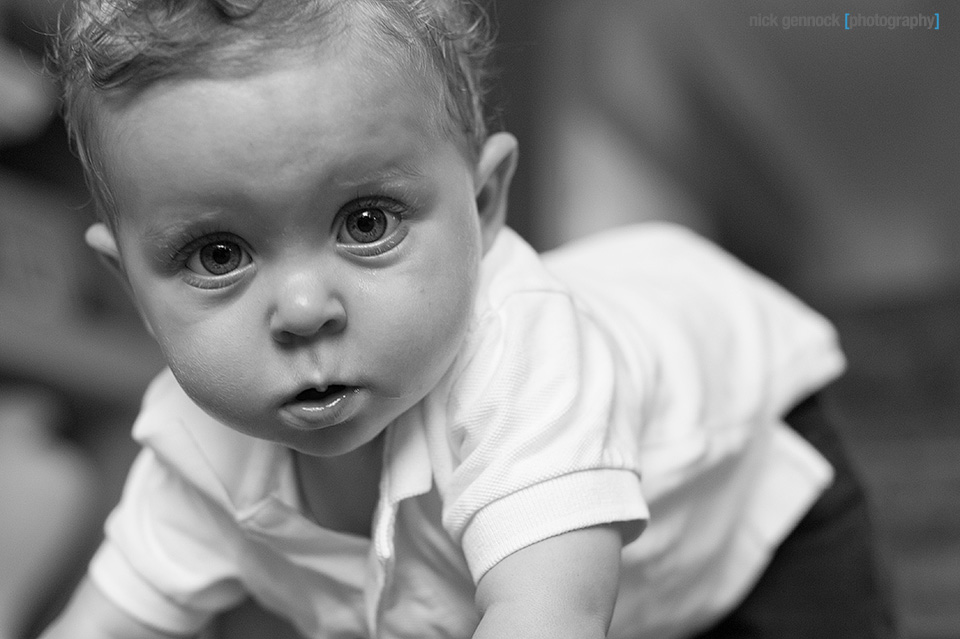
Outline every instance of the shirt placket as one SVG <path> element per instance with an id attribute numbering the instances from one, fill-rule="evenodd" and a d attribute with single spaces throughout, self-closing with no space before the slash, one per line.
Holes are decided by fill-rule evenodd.
<path id="1" fill-rule="evenodd" d="M 396 423 L 388 432 L 384 455 L 384 470 L 381 481 L 381 496 L 375 515 L 371 550 L 368 560 L 367 572 L 366 615 L 371 637 L 381 637 L 384 612 L 384 595 L 392 586 L 396 562 L 394 537 L 398 509 L 401 501 L 427 493 L 432 488 L 432 473 L 425 438 L 421 424 L 414 420 L 407 420 Z"/>

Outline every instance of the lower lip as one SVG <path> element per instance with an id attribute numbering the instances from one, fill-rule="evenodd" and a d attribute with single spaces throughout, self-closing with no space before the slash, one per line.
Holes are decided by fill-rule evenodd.
<path id="1" fill-rule="evenodd" d="M 327 428 L 343 422 L 355 416 L 361 406 L 360 389 L 351 388 L 317 401 L 290 402 L 280 408 L 280 417 L 283 422 L 298 430 L 317 430 Z"/>

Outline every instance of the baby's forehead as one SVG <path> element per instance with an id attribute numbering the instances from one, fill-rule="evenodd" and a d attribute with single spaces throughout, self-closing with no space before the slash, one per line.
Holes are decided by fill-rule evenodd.
<path id="1" fill-rule="evenodd" d="M 281 29 L 252 30 L 241 39 L 227 42 L 208 53 L 195 70 L 187 69 L 181 77 L 188 78 L 195 74 L 199 77 L 241 79 L 284 67 L 333 62 L 354 66 L 359 78 L 364 79 L 385 71 L 403 79 L 412 87 L 424 92 L 437 109 L 436 117 L 440 120 L 452 120 L 454 115 L 446 112 L 449 88 L 444 73 L 433 64 L 432 59 L 436 52 L 430 51 L 431 44 L 401 30 L 378 1 L 339 3 L 347 7 L 316 21 Z M 457 123 L 443 121 L 441 126 L 460 130 Z M 359 47 L 366 54 L 361 57 L 350 54 Z"/>
<path id="2" fill-rule="evenodd" d="M 395 72 L 442 87 L 444 79 L 430 63 L 431 53 L 429 44 L 399 30 L 383 12 L 369 9 L 381 5 L 377 2 L 340 3 L 346 7 L 321 19 L 315 18 L 296 25 L 270 25 L 240 33 L 238 38 L 213 43 L 197 66 L 200 73 L 209 76 L 238 77 L 244 74 L 254 74 L 285 64 L 309 63 L 314 60 L 341 59 L 356 62 L 356 57 L 345 55 L 348 45 L 362 47 L 383 66 Z"/>
<path id="3" fill-rule="evenodd" d="M 422 139 L 441 138 L 453 141 L 468 159 L 472 159 L 463 140 L 450 134 L 451 128 L 439 80 L 407 54 L 390 51 L 382 38 L 365 26 L 342 30 L 333 37 L 310 43 L 302 41 L 294 45 L 235 47 L 213 71 L 168 76 L 140 89 L 128 100 L 109 100 L 95 114 L 105 172 L 111 184 L 116 177 L 114 169 L 126 163 L 126 154 L 144 144 L 137 137 L 150 123 L 163 122 L 174 131 L 192 128 L 199 113 L 218 112 L 217 124 L 231 122 L 241 131 L 264 126 L 272 137 L 285 135 L 304 110 L 300 105 L 325 104 L 312 119 L 333 130 L 348 131 L 347 124 L 369 104 L 379 108 L 382 117 L 376 122 L 385 124 L 394 120 L 413 121 L 404 105 L 415 103 L 417 127 Z M 220 128 L 221 140 L 235 137 L 232 133 Z M 268 110 L 261 108 L 264 103 L 272 105 Z M 324 99 L 324 92 L 336 98 Z"/>
<path id="4" fill-rule="evenodd" d="M 200 80 L 245 80 L 280 70 L 334 64 L 349 66 L 359 81 L 375 81 L 385 73 L 403 80 L 410 89 L 423 92 L 440 129 L 459 130 L 445 107 L 447 87 L 440 71 L 432 65 L 423 44 L 390 29 L 381 12 L 355 9 L 342 9 L 339 15 L 311 16 L 309 21 L 296 25 L 280 25 L 268 23 L 244 31 L 240 37 L 213 37 L 205 47 L 162 70 L 141 74 L 124 87 L 101 95 L 104 108 L 94 119 L 103 123 L 111 114 L 123 113 L 130 104 L 149 98 L 159 88 L 183 81 Z M 375 5 L 380 3 L 358 2 L 343 5 Z"/>

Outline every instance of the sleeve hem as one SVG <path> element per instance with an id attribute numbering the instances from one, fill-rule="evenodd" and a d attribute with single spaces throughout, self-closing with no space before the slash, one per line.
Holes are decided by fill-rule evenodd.
<path id="1" fill-rule="evenodd" d="M 602 469 L 571 473 L 531 486 L 493 502 L 478 512 L 464 531 L 462 545 L 473 579 L 476 583 L 491 567 L 510 554 L 539 541 L 567 532 L 601 524 L 634 522 L 641 524 L 631 529 L 631 536 L 624 539 L 625 545 L 638 537 L 649 517 L 649 511 L 641 491 L 639 476 L 633 471 L 621 469 Z"/>
<path id="2" fill-rule="evenodd" d="M 93 558 L 89 568 L 89 576 L 101 592 L 120 609 L 147 626 L 165 632 L 182 635 L 191 635 L 199 632 L 210 619 L 210 614 L 202 611 L 191 610 L 175 603 L 162 595 L 142 580 L 119 551 L 105 542 L 99 549 Z"/>

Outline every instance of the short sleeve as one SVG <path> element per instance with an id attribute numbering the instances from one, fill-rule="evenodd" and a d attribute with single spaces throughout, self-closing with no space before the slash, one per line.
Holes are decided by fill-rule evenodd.
<path id="1" fill-rule="evenodd" d="M 228 514 L 160 462 L 151 450 L 143 449 L 135 461 L 128 476 L 122 500 L 107 519 L 105 539 L 90 564 L 90 578 L 112 602 L 147 625 L 173 634 L 194 634 L 217 612 L 239 603 L 245 595 L 236 575 L 237 538 Z"/>
<path id="2" fill-rule="evenodd" d="M 636 422 L 625 414 L 637 409 L 639 389 L 632 389 L 632 400 L 625 402 L 616 371 L 616 358 L 600 329 L 576 308 L 570 297 L 561 291 L 523 291 L 509 295 L 502 303 L 482 315 L 467 342 L 464 362 L 449 390 L 447 442 L 453 458 L 445 497 L 444 526 L 460 542 L 475 580 L 508 554 L 533 543 L 564 532 L 600 524 L 628 523 L 629 537 L 638 535 L 649 514 L 641 492 L 631 425 Z"/>

